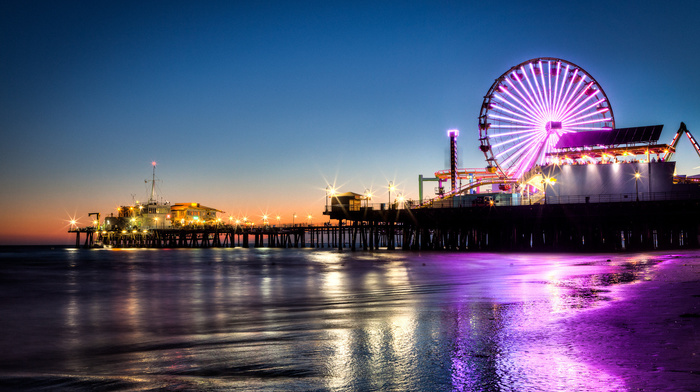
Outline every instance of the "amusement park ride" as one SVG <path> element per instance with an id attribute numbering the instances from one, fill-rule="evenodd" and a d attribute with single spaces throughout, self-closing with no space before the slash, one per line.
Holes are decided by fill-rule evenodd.
<path id="1" fill-rule="evenodd" d="M 683 123 L 670 144 L 657 144 L 662 126 L 616 129 L 612 107 L 603 89 L 591 75 L 580 67 L 566 60 L 546 57 L 528 60 L 511 68 L 495 80 L 485 96 L 478 119 L 480 150 L 485 155 L 487 166 L 483 169 L 465 169 L 456 167 L 456 139 L 459 131 L 450 130 L 451 168 L 435 172 L 435 180 L 440 182 L 437 198 L 429 200 L 421 200 L 421 206 L 431 206 L 435 200 L 444 199 L 471 192 L 483 186 L 491 188 L 496 185 L 501 193 L 542 193 L 547 180 L 539 168 L 551 164 L 586 164 L 634 161 L 642 162 L 669 161 L 683 132 L 687 135 L 700 157 L 700 147 Z M 451 190 L 446 193 L 441 182 L 451 180 Z M 422 181 L 432 180 L 420 177 L 419 187 L 422 195 Z M 457 180 L 466 180 L 466 184 L 457 186 Z"/>

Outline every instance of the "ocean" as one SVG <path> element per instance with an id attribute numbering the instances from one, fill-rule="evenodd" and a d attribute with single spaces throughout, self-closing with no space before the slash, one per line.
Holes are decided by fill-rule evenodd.
<path id="1" fill-rule="evenodd" d="M 163 390 L 198 391 L 625 391 L 624 382 L 597 364 L 595 355 L 572 339 L 571 327 L 580 313 L 605 306 L 620 295 L 620 287 L 653 277 L 656 266 L 672 256 L 660 252 L 640 254 L 538 254 L 381 251 L 371 252 L 343 252 L 321 249 L 218 248 L 214 249 L 81 249 L 36 247 L 0 247 L 0 389 L 39 391 L 84 390 L 139 391 Z"/>

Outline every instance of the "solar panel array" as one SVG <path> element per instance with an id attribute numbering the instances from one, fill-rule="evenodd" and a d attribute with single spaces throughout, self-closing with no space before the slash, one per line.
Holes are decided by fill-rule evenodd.
<path id="1" fill-rule="evenodd" d="M 632 144 L 643 143 L 648 144 L 657 143 L 664 125 L 656 125 L 654 126 L 636 127 L 597 131 L 578 132 L 568 133 L 561 136 L 556 146 L 557 149 L 576 148 L 596 146 L 616 146 L 626 144 Z"/>

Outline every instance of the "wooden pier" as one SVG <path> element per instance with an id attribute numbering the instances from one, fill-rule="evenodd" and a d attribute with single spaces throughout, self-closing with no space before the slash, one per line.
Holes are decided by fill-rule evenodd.
<path id="1" fill-rule="evenodd" d="M 86 248 L 106 247 L 117 248 L 197 248 L 236 247 L 303 248 L 307 247 L 316 248 L 355 249 L 374 250 L 381 248 L 394 249 L 402 231 L 395 231 L 395 223 L 370 225 L 356 222 L 351 226 L 346 226 L 341 223 L 335 225 L 299 226 L 286 228 L 268 227 L 255 229 L 226 226 L 196 228 L 119 231 L 102 231 L 92 227 L 70 229 L 69 233 L 75 234 L 75 246 Z"/>
<path id="2" fill-rule="evenodd" d="M 607 203 L 549 204 L 518 206 L 490 206 L 413 209 L 376 209 L 365 207 L 351 211 L 343 206 L 335 205 L 323 212 L 338 223 L 331 225 L 245 228 L 225 225 L 197 228 L 114 231 L 101 231 L 90 227 L 70 230 L 76 237 L 75 247 L 152 248 L 214 248 L 218 247 L 327 248 L 342 250 L 376 250 L 381 249 L 475 251 L 551 251 L 564 252 L 633 251 L 694 248 L 700 247 L 700 199 Z"/>
<path id="3" fill-rule="evenodd" d="M 692 248 L 700 248 L 700 197 L 695 199 L 603 203 L 549 204 L 510 206 L 495 206 L 491 205 L 448 208 L 400 209 L 384 209 L 362 208 L 351 211 L 348 206 L 338 205 L 331 206 L 325 213 L 333 219 L 339 220 L 341 227 L 352 227 L 353 236 L 379 226 L 386 234 L 388 249 L 400 248 L 406 250 L 502 251 L 527 251 L 588 252 L 633 251 Z"/>

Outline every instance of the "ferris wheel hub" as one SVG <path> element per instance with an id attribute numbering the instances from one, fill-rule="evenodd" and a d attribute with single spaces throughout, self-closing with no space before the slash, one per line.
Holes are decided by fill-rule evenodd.
<path id="1" fill-rule="evenodd" d="M 548 132 L 552 130 L 558 130 L 562 129 L 562 124 L 561 122 L 549 121 L 548 123 L 547 121 L 545 128 Z"/>

